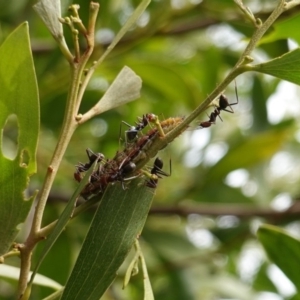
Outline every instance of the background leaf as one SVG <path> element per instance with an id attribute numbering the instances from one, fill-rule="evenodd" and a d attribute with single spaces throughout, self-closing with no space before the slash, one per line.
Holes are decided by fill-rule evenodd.
<path id="1" fill-rule="evenodd" d="M 299 25 L 300 19 L 300 15 L 296 14 L 292 16 L 283 20 L 279 21 L 274 24 L 272 32 L 271 32 L 267 35 L 261 39 L 260 44 L 267 43 L 269 43 L 280 39 L 284 39 L 288 38 L 293 39 L 299 43 L 300 41 L 300 33 L 296 30 L 292 30 Z"/>
<path id="2" fill-rule="evenodd" d="M 0 47 L 0 84 L 1 88 L 0 99 L 0 128 L 3 129 L 9 117 L 14 116 L 17 120 L 17 150 L 15 159 L 10 159 L 3 155 L 3 150 L 7 146 L 8 142 L 4 135 L 1 138 L 2 153 L 0 155 L 0 220 L 1 224 L 0 229 L 0 254 L 4 253 L 8 250 L 15 238 L 18 231 L 17 225 L 25 220 L 30 208 L 33 197 L 29 197 L 25 192 L 29 180 L 29 176 L 36 172 L 36 151 L 39 129 L 39 109 L 37 85 L 31 52 L 28 29 L 28 24 L 24 23 L 15 30 Z"/>
<path id="3" fill-rule="evenodd" d="M 262 244 L 269 257 L 285 274 L 294 284 L 299 292 L 300 290 L 300 275 L 298 266 L 300 261 L 300 241 L 291 236 L 286 232 L 280 228 L 270 225 L 262 225 L 258 230 L 257 234 L 258 238 Z"/>
<path id="4" fill-rule="evenodd" d="M 233 146 L 228 152 L 214 167 L 210 168 L 209 172 L 205 176 L 203 184 L 207 184 L 212 183 L 224 178 L 230 171 L 241 168 L 245 168 L 253 166 L 258 163 L 272 156 L 281 146 L 286 138 L 287 138 L 288 132 L 285 128 L 276 128 L 272 130 L 266 131 L 260 134 L 257 134 L 251 138 L 249 137 L 244 141 L 239 144 Z M 251 156 L 249 151 L 251 148 Z"/>

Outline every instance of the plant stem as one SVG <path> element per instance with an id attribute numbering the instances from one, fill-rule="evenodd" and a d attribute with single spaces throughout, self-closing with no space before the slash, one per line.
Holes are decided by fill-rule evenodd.
<path id="1" fill-rule="evenodd" d="M 59 138 L 53 155 L 50 163 L 48 167 L 44 183 L 36 201 L 36 205 L 31 229 L 28 237 L 24 245 L 20 245 L 21 265 L 18 290 L 18 295 L 20 299 L 23 295 L 27 284 L 31 263 L 32 250 L 37 242 L 44 238 L 40 233 L 42 219 L 48 196 L 62 159 L 73 134 L 78 125 L 75 116 L 77 115 L 79 106 L 82 98 L 78 97 L 78 93 L 85 66 L 89 59 L 94 47 L 93 37 L 89 36 L 87 40 L 88 45 L 87 49 L 78 62 L 73 60 L 70 64 L 71 74 L 71 82 L 68 94 L 64 118 Z M 95 26 L 96 18 L 98 12 L 99 4 L 93 3 L 90 5 L 94 8 L 89 11 L 93 14 L 90 18 L 94 21 L 89 23 L 89 28 Z M 24 299 L 27 299 L 28 295 L 24 295 Z"/>
<path id="2" fill-rule="evenodd" d="M 72 64 L 74 65 L 70 65 L 71 69 L 71 76 L 72 80 L 68 95 L 64 119 L 61 132 L 52 158 L 49 166 L 48 167 L 44 183 L 36 201 L 37 201 L 30 233 L 24 245 L 20 248 L 21 254 L 21 265 L 19 285 L 19 296 L 22 295 L 26 287 L 31 264 L 31 253 L 36 243 L 44 237 L 40 236 L 39 232 L 46 203 L 51 188 L 59 166 L 69 142 L 76 128 L 77 124 L 75 120 L 77 95 L 82 69 L 79 65 Z"/>

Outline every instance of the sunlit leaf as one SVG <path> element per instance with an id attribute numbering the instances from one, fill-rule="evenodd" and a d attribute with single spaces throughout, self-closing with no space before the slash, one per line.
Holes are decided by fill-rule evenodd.
<path id="1" fill-rule="evenodd" d="M 264 63 L 251 66 L 251 70 L 271 75 L 291 82 L 300 85 L 300 49 L 298 48 L 285 54 L 279 57 Z"/>
<path id="2" fill-rule="evenodd" d="M 24 221 L 29 211 L 33 197 L 27 197 L 25 191 L 28 184 L 29 176 L 36 172 L 36 151 L 39 128 L 39 107 L 37 86 L 28 33 L 28 24 L 24 23 L 15 30 L 0 47 L 0 85 L 1 89 L 0 98 L 0 128 L 3 130 L 8 119 L 13 116 L 17 121 L 17 128 L 16 155 L 14 159 L 8 158 L 2 154 L 7 144 L 4 136 L 1 136 L 1 144 L 2 152 L 0 155 L 0 223 L 0 255 L 8 250 L 18 232 L 17 225 Z"/>
<path id="3" fill-rule="evenodd" d="M 67 283 L 62 299 L 83 299 L 98 300 L 110 285 L 114 279 L 117 271 L 133 245 L 134 241 L 141 232 L 147 216 L 151 203 L 154 194 L 144 185 L 135 180 L 125 191 L 117 184 L 108 188 L 103 198 L 95 215 L 90 228 L 74 268 Z"/>
<path id="4" fill-rule="evenodd" d="M 300 20 L 300 15 L 298 14 L 297 14 L 293 16 L 285 19 L 281 21 L 277 21 L 273 26 L 273 30 L 267 35 L 263 37 L 259 43 L 259 44 L 268 43 L 276 41 L 280 39 L 293 39 L 299 43 L 300 43 L 300 33 L 298 30 L 294 30 L 299 26 Z"/>
<path id="5" fill-rule="evenodd" d="M 291 236 L 286 232 L 280 228 L 275 226 L 269 225 L 262 225 L 258 230 L 257 234 L 258 238 L 262 244 L 267 253 L 269 257 L 285 274 L 294 284 L 299 292 L 300 290 L 300 274 L 299 270 L 300 254 L 300 241 L 297 239 Z"/>

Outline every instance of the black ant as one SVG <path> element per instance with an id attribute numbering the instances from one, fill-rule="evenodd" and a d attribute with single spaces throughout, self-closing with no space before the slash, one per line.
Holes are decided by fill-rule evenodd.
<path id="1" fill-rule="evenodd" d="M 136 167 L 135 163 L 131 162 L 130 162 L 123 166 L 121 165 L 117 173 L 110 177 L 110 180 L 115 181 L 120 181 L 122 185 L 123 190 L 127 189 L 126 188 L 123 182 L 133 179 L 137 177 L 135 176 L 128 178 L 123 178 L 127 175 L 133 172 L 136 168 Z"/>
<path id="2" fill-rule="evenodd" d="M 153 167 L 151 170 L 151 175 L 156 175 L 149 178 L 151 179 L 145 181 L 147 182 L 144 184 L 148 187 L 152 188 L 156 188 L 158 183 L 158 179 L 163 177 L 160 176 L 170 176 L 171 174 L 171 160 L 170 163 L 170 174 L 168 174 L 162 170 L 163 166 L 163 160 L 158 157 L 157 157 L 154 162 Z"/>
<path id="3" fill-rule="evenodd" d="M 136 165 L 132 162 L 129 162 L 125 164 L 126 158 L 125 158 L 117 169 L 113 169 L 108 172 L 105 172 L 105 167 L 99 166 L 97 170 L 91 175 L 90 182 L 84 189 L 81 194 L 86 200 L 91 194 L 96 194 L 100 192 L 104 192 L 105 189 L 109 183 L 112 183 L 117 181 L 121 182 L 123 190 L 127 189 L 124 182 L 135 178 L 138 176 L 134 176 L 130 178 L 124 178 L 136 169 Z M 107 163 L 113 163 L 108 161 Z"/>
<path id="4" fill-rule="evenodd" d="M 217 116 L 222 120 L 222 118 L 220 116 L 220 112 L 217 108 L 210 114 L 209 119 L 208 121 L 201 122 L 199 125 L 203 128 L 207 128 L 211 126 L 213 124 L 215 124 Z"/>
<path id="5" fill-rule="evenodd" d="M 220 113 L 221 111 L 222 110 L 230 113 L 234 113 L 234 112 L 232 108 L 233 105 L 237 105 L 239 102 L 237 90 L 237 87 L 235 83 L 235 89 L 236 97 L 237 101 L 234 103 L 229 103 L 227 97 L 225 95 L 221 94 L 219 98 L 219 106 L 217 108 Z M 230 110 L 229 110 L 225 108 L 230 107 Z"/>
<path id="6" fill-rule="evenodd" d="M 91 167 L 93 163 L 97 160 L 97 163 L 103 160 L 104 159 L 104 155 L 101 153 L 94 153 L 91 149 L 87 148 L 86 151 L 87 155 L 89 159 L 89 162 L 84 164 L 85 163 L 80 163 L 77 165 L 76 166 L 76 172 L 74 173 L 74 177 L 76 181 L 80 182 L 82 178 L 81 175 L 81 173 L 85 172 Z"/>
<path id="7" fill-rule="evenodd" d="M 235 86 L 235 90 L 237 101 L 234 103 L 229 103 L 227 98 L 225 95 L 221 94 L 219 98 L 219 106 L 216 106 L 214 111 L 210 114 L 209 119 L 210 120 L 202 122 L 199 124 L 202 128 L 206 128 L 209 127 L 216 122 L 216 117 L 217 119 L 218 115 L 222 122 L 223 121 L 220 115 L 221 111 L 225 111 L 230 113 L 234 113 L 233 109 L 232 108 L 233 105 L 237 105 L 239 102 L 236 84 Z M 230 107 L 230 110 L 227 109 L 227 107 Z"/>
<path id="8" fill-rule="evenodd" d="M 138 117 L 138 122 L 136 122 L 136 126 L 132 126 L 126 122 L 124 121 L 121 122 L 123 123 L 129 127 L 129 130 L 125 131 L 126 142 L 126 144 L 128 140 L 130 142 L 134 141 L 138 134 L 138 132 L 145 128 L 149 123 L 155 119 L 155 116 L 156 115 L 148 113 L 150 114 L 143 115 L 142 118 Z"/>

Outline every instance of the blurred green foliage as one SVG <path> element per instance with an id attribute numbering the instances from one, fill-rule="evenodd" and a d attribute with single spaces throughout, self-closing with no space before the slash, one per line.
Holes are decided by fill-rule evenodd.
<path id="1" fill-rule="evenodd" d="M 261 223 L 273 223 L 299 235 L 299 197 L 300 175 L 299 171 L 300 111 L 297 95 L 300 91 L 276 78 L 252 72 L 241 75 L 236 81 L 240 105 L 233 106 L 235 114 L 222 112 L 222 119 L 209 128 L 199 129 L 197 122 L 158 155 L 165 161 L 164 171 L 168 171 L 168 160 L 172 160 L 172 176 L 159 181 L 152 210 L 142 235 L 141 241 L 156 299 L 205 299 L 298 299 L 296 290 L 281 287 L 282 278 L 275 271 L 255 237 L 255 231 Z M 120 147 L 120 125 L 123 120 L 133 125 L 138 116 L 151 112 L 163 118 L 185 115 L 192 111 L 225 76 L 236 62 L 254 30 L 233 2 L 228 0 L 178 1 L 157 0 L 152 2 L 136 27 L 126 35 L 96 72 L 85 95 L 80 111 L 85 112 L 100 99 L 106 89 L 125 64 L 133 69 L 143 80 L 141 99 L 105 113 L 81 126 L 76 132 L 68 148 L 57 177 L 45 212 L 44 225 L 57 219 L 77 185 L 73 177 L 75 163 L 87 161 L 85 149 L 90 148 L 111 158 Z M 11 1 L 19 4 L 6 6 L 6 0 L 0 2 L 1 41 L 21 22 L 28 20 L 41 101 L 41 130 L 38 152 L 38 172 L 30 183 L 33 190 L 40 188 L 61 127 L 69 81 L 69 69 L 46 28 L 32 9 L 33 1 Z M 75 219 L 58 240 L 38 272 L 65 285 L 93 215 L 92 210 Z M 95 60 L 102 53 L 139 1 L 111 1 L 101 1 L 96 36 Z M 299 29 L 289 21 L 300 17 L 296 8 L 281 16 L 274 30 L 252 54 L 257 64 L 288 52 L 291 44 L 289 37 L 297 39 Z M 141 299 L 143 292 L 141 274 L 135 276 L 125 290 L 121 289 L 127 261 L 125 262 L 114 285 L 108 290 L 104 299 Z M 258 17 L 265 20 L 272 10 L 275 1 L 250 1 L 246 1 Z M 0 279 L 0 299 L 14 299 L 15 282 Z M 34 287 L 32 299 L 41 299 L 51 293 L 48 288 Z M 82 0 L 78 2 L 82 19 L 87 21 L 88 3 Z M 233 82 L 225 92 L 230 102 L 236 102 Z M 289 209 L 288 213 L 278 213 L 273 208 Z M 70 33 L 65 28 L 66 40 L 71 41 Z M 38 255 L 43 245 L 39 245 L 33 261 Z M 19 241 L 24 241 L 26 233 L 19 235 Z M 209 119 L 204 113 L 198 122 Z M 278 93 L 284 83 L 285 93 Z M 124 141 L 124 128 L 123 124 L 121 137 Z M 69 1 L 62 1 L 65 8 Z M 18 261 L 12 260 L 12 264 L 18 265 Z"/>

